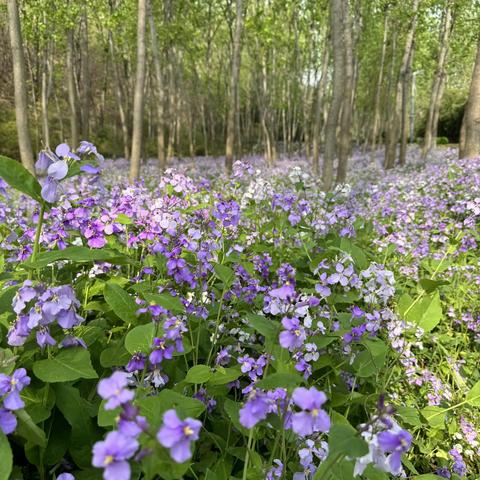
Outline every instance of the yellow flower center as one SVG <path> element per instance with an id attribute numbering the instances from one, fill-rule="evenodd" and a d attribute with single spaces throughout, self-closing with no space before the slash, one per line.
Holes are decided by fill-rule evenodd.
<path id="1" fill-rule="evenodd" d="M 14 386 L 18 383 L 18 380 L 14 378 L 11 378 L 10 383 L 13 387 Z"/>
<path id="2" fill-rule="evenodd" d="M 294 330 L 294 333 L 297 337 L 300 336 L 301 333 L 299 329 L 295 329 L 297 330 Z"/>
<path id="3" fill-rule="evenodd" d="M 114 460 L 114 457 L 111 455 L 107 455 L 104 460 L 104 465 L 107 466 L 111 464 Z"/>
<path id="4" fill-rule="evenodd" d="M 313 417 L 317 417 L 319 414 L 319 409 L 313 409 L 311 412 Z"/>
<path id="5" fill-rule="evenodd" d="M 184 435 L 188 437 L 189 436 L 191 436 L 194 432 L 189 426 L 185 426 L 183 429 Z"/>

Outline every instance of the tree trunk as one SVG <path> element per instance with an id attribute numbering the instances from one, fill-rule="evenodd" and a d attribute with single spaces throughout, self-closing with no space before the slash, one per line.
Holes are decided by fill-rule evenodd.
<path id="1" fill-rule="evenodd" d="M 399 74 L 397 81 L 394 105 L 392 115 L 388 123 L 386 132 L 385 159 L 384 165 L 385 169 L 390 169 L 394 167 L 396 155 L 396 149 L 399 136 L 399 125 L 401 120 L 403 91 L 405 79 L 408 73 L 408 69 L 410 62 L 410 57 L 412 53 L 414 38 L 416 28 L 418 13 L 419 0 L 413 0 L 412 11 L 413 16 L 407 34 L 404 51 Z"/>
<path id="2" fill-rule="evenodd" d="M 436 141 L 439 113 L 444 89 L 446 73 L 445 69 L 445 65 L 448 54 L 450 37 L 452 32 L 454 19 L 452 11 L 452 3 L 448 0 L 447 6 L 443 16 L 440 32 L 439 45 L 439 50 L 437 60 L 437 65 L 432 84 L 429 108 L 426 125 L 424 141 L 422 151 L 422 158 L 425 159 L 429 152 L 436 147 Z"/>
<path id="3" fill-rule="evenodd" d="M 399 164 L 402 166 L 406 164 L 406 160 L 408 133 L 408 100 L 410 89 L 410 83 L 412 80 L 412 67 L 414 51 L 414 47 L 412 47 L 406 72 L 402 80 L 402 91 L 401 114 L 401 130 L 400 139 L 399 160 Z"/>
<path id="4" fill-rule="evenodd" d="M 379 130 L 380 122 L 380 104 L 383 80 L 383 72 L 384 68 L 387 44 L 388 36 L 388 11 L 386 11 L 384 19 L 384 29 L 380 63 L 379 70 L 375 92 L 374 109 L 373 122 L 372 126 L 371 141 L 371 155 L 373 156 L 376 148 Z"/>
<path id="5" fill-rule="evenodd" d="M 77 148 L 79 141 L 78 111 L 77 104 L 77 99 L 74 74 L 74 70 L 73 51 L 74 47 L 73 30 L 70 28 L 67 32 L 67 46 L 66 69 L 68 98 L 70 109 L 70 141 L 72 148 Z"/>
<path id="6" fill-rule="evenodd" d="M 226 149 L 225 165 L 228 173 L 231 173 L 233 165 L 233 159 L 235 139 L 235 119 L 237 115 L 236 109 L 238 108 L 237 101 L 237 93 L 239 80 L 241 56 L 241 41 L 243 18 L 243 0 L 236 0 L 236 20 L 232 55 L 231 68 L 230 83 L 229 102 L 227 122 Z"/>
<path id="7" fill-rule="evenodd" d="M 480 155 L 480 40 L 477 46 L 477 52 L 470 88 L 468 100 L 464 116 L 462 127 L 464 130 L 463 141 L 460 146 L 459 155 L 460 158 L 472 158 Z"/>
<path id="8" fill-rule="evenodd" d="M 16 0 L 7 0 L 10 39 L 13 65 L 14 90 L 16 122 L 21 161 L 24 167 L 32 173 L 35 173 L 33 152 L 28 124 L 28 111 L 26 87 L 25 63 L 19 15 L 18 6 Z"/>
<path id="9" fill-rule="evenodd" d="M 82 21 L 80 39 L 81 77 L 82 82 L 81 87 L 81 134 L 84 140 L 88 140 L 90 135 L 90 87 L 89 59 L 88 38 L 88 22 L 86 9 L 86 5 L 82 17 Z"/>
<path id="10" fill-rule="evenodd" d="M 318 176 L 319 172 L 320 140 L 321 134 L 321 130 L 323 102 L 326 86 L 327 74 L 329 59 L 329 49 L 325 48 L 324 50 L 321 68 L 321 76 L 318 83 L 315 111 L 313 130 L 312 160 L 313 166 L 313 171 L 315 176 Z"/>
<path id="11" fill-rule="evenodd" d="M 348 0 L 343 3 L 343 14 L 344 50 L 343 61 L 344 59 L 343 73 L 344 71 L 343 85 L 344 93 L 341 111 L 340 130 L 338 141 L 338 163 L 336 179 L 336 183 L 344 183 L 346 180 L 348 164 L 348 158 L 350 154 L 352 135 L 352 109 L 353 107 L 352 100 L 354 96 L 354 83 L 352 34 L 351 15 L 350 16 Z"/>
<path id="12" fill-rule="evenodd" d="M 41 106 L 42 128 L 42 137 L 45 148 L 50 148 L 50 136 L 49 129 L 48 108 L 49 86 L 49 53 L 48 44 L 45 44 L 43 51 L 42 66 L 41 89 Z"/>
<path id="13" fill-rule="evenodd" d="M 157 148 L 158 164 L 161 171 L 163 172 L 167 165 L 166 159 L 165 144 L 164 106 L 164 98 L 163 75 L 161 68 L 160 57 L 155 23 L 152 11 L 150 8 L 149 17 L 149 21 L 151 41 L 151 45 L 153 57 L 155 78 L 156 107 L 157 113 Z"/>
<path id="14" fill-rule="evenodd" d="M 112 58 L 114 89 L 119 115 L 122 133 L 122 140 L 125 160 L 129 160 L 129 135 L 126 111 L 124 107 L 124 97 L 121 86 L 120 73 L 115 51 L 115 46 L 113 40 L 113 36 L 111 31 L 109 31 L 109 42 Z"/>
<path id="15" fill-rule="evenodd" d="M 138 0 L 137 37 L 137 59 L 133 111 L 132 147 L 131 151 L 130 170 L 129 181 L 133 183 L 138 179 L 142 152 L 143 119 L 144 105 L 144 90 L 146 62 L 146 27 L 147 5 L 147 0 Z"/>
<path id="16" fill-rule="evenodd" d="M 330 19 L 333 53 L 333 71 L 332 86 L 333 92 L 325 129 L 325 150 L 322 177 L 323 188 L 326 192 L 331 189 L 333 182 L 333 170 L 334 162 L 337 151 L 336 133 L 337 129 L 340 111 L 344 94 L 343 86 L 344 72 L 344 50 L 343 27 L 343 4 L 344 0 L 330 0 Z"/>

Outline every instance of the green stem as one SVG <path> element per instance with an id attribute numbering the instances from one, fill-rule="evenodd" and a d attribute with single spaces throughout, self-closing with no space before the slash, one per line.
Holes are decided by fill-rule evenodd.
<path id="1" fill-rule="evenodd" d="M 46 205 L 44 201 L 43 203 L 42 201 L 40 210 L 35 234 L 33 250 L 31 258 L 32 264 L 36 259 L 39 249 L 40 236 L 41 234 L 44 218 L 45 209 Z M 32 275 L 32 270 L 30 270 L 28 276 L 31 281 Z"/>
<path id="2" fill-rule="evenodd" d="M 248 441 L 247 445 L 246 454 L 245 452 L 244 466 L 242 480 L 247 480 L 248 465 L 249 461 L 249 456 L 253 435 L 254 428 L 252 428 L 249 433 Z"/>

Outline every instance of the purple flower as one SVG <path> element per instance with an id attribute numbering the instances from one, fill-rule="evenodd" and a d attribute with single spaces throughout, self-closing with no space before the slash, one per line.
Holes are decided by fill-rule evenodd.
<path id="1" fill-rule="evenodd" d="M 75 480 L 75 478 L 72 474 L 68 473 L 61 473 L 57 478 L 57 480 Z"/>
<path id="2" fill-rule="evenodd" d="M 97 442 L 93 448 L 93 454 L 92 465 L 98 468 L 105 468 L 103 478 L 106 480 L 130 480 L 131 471 L 130 466 L 127 460 L 133 456 L 139 447 L 137 440 L 131 437 L 123 435 L 116 431 L 111 431 L 106 437 L 104 441 Z"/>
<path id="3" fill-rule="evenodd" d="M 275 459 L 273 463 L 275 464 L 275 465 L 271 467 L 269 471 L 267 473 L 265 480 L 273 480 L 276 478 L 281 478 L 283 474 L 283 469 L 284 465 L 283 464 L 279 459 Z"/>
<path id="4" fill-rule="evenodd" d="M 190 418 L 183 420 L 179 419 L 175 410 L 172 409 L 165 412 L 163 417 L 164 423 L 157 434 L 157 439 L 162 446 L 170 449 L 170 454 L 173 460 L 178 463 L 182 463 L 191 458 L 190 442 L 198 440 L 199 436 L 199 432 L 202 425 L 200 421 Z"/>
<path id="5" fill-rule="evenodd" d="M 448 468 L 444 467 L 439 467 L 435 472 L 436 475 L 441 477 L 444 478 L 450 479 L 451 478 L 451 474 Z"/>
<path id="6" fill-rule="evenodd" d="M 390 466 L 392 470 L 392 473 L 399 472 L 401 467 L 401 460 L 402 454 L 406 452 L 410 448 L 412 437 L 410 433 L 404 430 L 399 430 L 398 432 L 386 431 L 378 433 L 378 445 L 383 452 L 391 453 L 388 460 Z"/>
<path id="7" fill-rule="evenodd" d="M 301 347 L 306 339 L 306 334 L 304 328 L 300 324 L 299 319 L 295 318 L 290 318 L 286 317 L 282 319 L 282 325 L 286 330 L 282 331 L 279 336 L 279 343 L 283 348 L 287 348 L 291 351 Z"/>
<path id="8" fill-rule="evenodd" d="M 125 368 L 126 371 L 130 373 L 136 371 L 140 371 L 144 369 L 145 367 L 146 356 L 142 353 L 135 353 L 130 360 Z"/>
<path id="9" fill-rule="evenodd" d="M 0 428 L 6 436 L 11 433 L 16 429 L 17 424 L 17 420 L 14 414 L 8 410 L 4 409 L 5 408 L 0 408 Z"/>
<path id="10" fill-rule="evenodd" d="M 292 414 L 291 423 L 293 431 L 302 436 L 308 436 L 315 432 L 327 432 L 330 427 L 330 419 L 328 415 L 321 407 L 327 399 L 325 394 L 314 387 L 309 389 L 302 387 L 294 389 L 292 396 L 292 402 L 303 410 Z"/>
<path id="11" fill-rule="evenodd" d="M 265 419 L 271 408 L 271 400 L 265 393 L 258 390 L 252 390 L 247 401 L 240 410 L 239 415 L 239 420 L 242 426 L 246 428 L 252 428 L 259 422 Z"/>
<path id="12" fill-rule="evenodd" d="M 273 289 L 269 292 L 269 296 L 275 298 L 277 298 L 281 300 L 289 300 L 294 294 L 294 287 L 289 281 L 279 288 Z"/>
<path id="13" fill-rule="evenodd" d="M 20 368 L 15 371 L 11 377 L 4 374 L 0 374 L 0 394 L 5 396 L 3 400 L 4 407 L 9 410 L 17 410 L 24 407 L 24 402 L 20 397 L 20 393 L 24 387 L 30 384 L 30 377 L 28 377 L 24 368 Z"/>
<path id="14" fill-rule="evenodd" d="M 71 151 L 69 145 L 65 143 L 62 143 L 57 146 L 55 150 L 56 156 L 64 158 L 68 158 L 79 161 L 81 159 L 76 154 Z"/>
<path id="15" fill-rule="evenodd" d="M 107 410 L 111 410 L 121 405 L 130 401 L 134 398 L 134 392 L 125 388 L 128 383 L 128 373 L 117 371 L 111 375 L 111 377 L 100 380 L 97 387 L 97 392 L 103 399 L 108 400 L 104 408 Z"/>
<path id="16" fill-rule="evenodd" d="M 139 409 L 128 403 L 123 405 L 123 409 L 120 415 L 118 422 L 118 430 L 121 434 L 135 438 L 139 436 L 142 431 L 146 431 L 148 428 L 148 423 L 145 418 L 145 417 L 138 415 L 138 410 Z"/>
<path id="17" fill-rule="evenodd" d="M 161 363 L 165 359 L 173 359 L 174 347 L 172 346 L 166 346 L 165 339 L 156 337 L 153 341 L 154 350 L 150 353 L 149 358 L 150 362 L 154 365 Z"/>
<path id="18" fill-rule="evenodd" d="M 38 345 L 43 349 L 46 345 L 50 345 L 52 346 L 56 344 L 56 343 L 55 339 L 51 336 L 48 328 L 46 327 L 40 327 L 36 334 L 36 340 Z"/>
<path id="19" fill-rule="evenodd" d="M 449 451 L 450 455 L 454 458 L 454 462 L 452 466 L 452 471 L 456 474 L 461 477 L 465 476 L 467 472 L 467 467 L 464 461 L 462 456 L 458 451 L 458 450 L 454 448 Z"/>

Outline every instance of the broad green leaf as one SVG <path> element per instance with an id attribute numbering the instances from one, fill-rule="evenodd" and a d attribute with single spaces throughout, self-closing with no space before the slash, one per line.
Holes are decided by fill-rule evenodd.
<path id="1" fill-rule="evenodd" d="M 430 425 L 433 427 L 444 429 L 445 425 L 446 414 L 445 409 L 435 406 L 429 406 L 422 409 L 421 412 L 422 415 L 428 423 Z"/>
<path id="2" fill-rule="evenodd" d="M 374 340 L 370 340 L 366 339 L 360 343 L 365 346 L 365 350 L 359 353 L 355 359 L 353 365 L 357 372 L 357 375 L 361 377 L 368 377 L 377 374 L 381 369 L 384 366 L 388 349 L 387 345 L 382 341 L 378 339 Z"/>
<path id="3" fill-rule="evenodd" d="M 211 368 L 206 365 L 197 365 L 192 367 L 188 370 L 187 374 L 184 380 L 185 383 L 199 384 L 207 382 L 212 376 Z"/>
<path id="4" fill-rule="evenodd" d="M 133 223 L 132 219 L 126 215 L 122 213 L 118 213 L 115 219 L 116 224 L 117 223 L 119 223 L 125 225 L 129 225 Z"/>
<path id="5" fill-rule="evenodd" d="M 25 268 L 39 269 L 57 261 L 66 260 L 78 263 L 101 261 L 117 264 L 122 264 L 131 263 L 129 258 L 117 251 L 105 248 L 99 249 L 92 249 L 82 246 L 72 246 L 64 249 L 45 252 L 41 252 L 36 258 L 35 262 L 26 261 L 21 265 Z"/>
<path id="6" fill-rule="evenodd" d="M 400 406 L 402 407 L 396 407 L 396 411 L 398 415 L 402 418 L 402 420 L 410 425 L 415 426 L 421 426 L 422 424 L 419 414 L 418 410 L 412 407 L 406 407 Z"/>
<path id="7" fill-rule="evenodd" d="M 438 476 L 434 474 L 425 474 L 421 475 L 418 475 L 413 477 L 413 480 L 442 480 L 443 477 Z"/>
<path id="8" fill-rule="evenodd" d="M 426 332 L 428 332 L 435 328 L 441 320 L 443 314 L 438 291 L 437 291 L 428 295 L 419 300 L 414 300 L 405 308 L 404 303 L 402 306 L 401 313 L 406 320 L 416 323 L 420 327 Z"/>
<path id="9" fill-rule="evenodd" d="M 38 181 L 29 171 L 25 169 L 21 163 L 7 157 L 0 155 L 0 177 L 12 187 L 21 192 L 29 196 L 33 199 L 39 202 L 43 202 L 41 195 L 41 187 Z"/>
<path id="10" fill-rule="evenodd" d="M 9 480 L 12 469 L 13 463 L 13 457 L 10 445 L 7 437 L 0 429 L 0 480 Z"/>
<path id="11" fill-rule="evenodd" d="M 466 399 L 467 403 L 471 405 L 476 407 L 480 407 L 480 381 L 478 381 L 470 390 L 466 395 Z"/>
<path id="12" fill-rule="evenodd" d="M 294 374 L 277 372 L 269 375 L 261 380 L 255 385 L 259 388 L 267 390 L 271 390 L 277 388 L 285 388 L 290 390 L 303 383 L 303 378 L 299 375 Z"/>
<path id="13" fill-rule="evenodd" d="M 45 432 L 35 424 L 30 416 L 24 409 L 15 411 L 18 421 L 16 433 L 24 438 L 33 444 L 45 448 L 47 442 Z"/>
<path id="14" fill-rule="evenodd" d="M 239 367 L 233 367 L 229 368 L 217 367 L 216 371 L 213 373 L 208 381 L 208 384 L 213 386 L 222 385 L 232 382 L 239 378 L 242 374 Z"/>
<path id="15" fill-rule="evenodd" d="M 174 313 L 184 313 L 185 308 L 179 297 L 175 297 L 166 292 L 160 293 L 145 293 L 144 298 L 149 302 L 160 306 Z"/>
<path id="16" fill-rule="evenodd" d="M 100 363 L 103 367 L 107 368 L 115 366 L 124 366 L 130 360 L 131 356 L 129 352 L 125 348 L 121 342 L 112 343 L 112 345 L 101 352 L 100 357 Z"/>
<path id="17" fill-rule="evenodd" d="M 63 349 L 53 358 L 38 361 L 33 364 L 33 372 L 37 378 L 43 381 L 51 383 L 73 381 L 81 378 L 92 379 L 99 378 L 92 366 L 89 352 L 81 347 Z"/>
<path id="18" fill-rule="evenodd" d="M 104 297 L 107 303 L 118 317 L 128 324 L 136 323 L 138 317 L 136 314 L 138 307 L 133 297 L 129 295 L 126 291 L 116 284 L 108 282 L 104 288 Z"/>
<path id="19" fill-rule="evenodd" d="M 134 328 L 128 332 L 125 338 L 125 347 L 128 352 L 132 355 L 137 352 L 148 353 L 151 351 L 152 344 L 155 334 L 156 326 L 152 323 L 147 323 L 149 324 L 140 325 Z"/>
<path id="20" fill-rule="evenodd" d="M 267 339 L 274 341 L 277 339 L 279 331 L 279 327 L 278 323 L 261 315 L 254 314 L 252 313 L 248 313 L 247 316 L 248 321 L 256 331 L 262 335 Z"/>
<path id="21" fill-rule="evenodd" d="M 19 288 L 19 285 L 14 285 L 3 290 L 0 296 L 0 314 L 7 312 L 13 312 L 12 307 L 12 302 L 14 297 L 16 293 Z"/>
<path id="22" fill-rule="evenodd" d="M 368 444 L 361 438 L 356 430 L 352 426 L 343 424 L 334 424 L 331 428 L 329 434 L 329 439 L 328 443 L 329 447 L 329 456 L 334 456 L 340 454 L 348 455 L 354 458 L 360 457 L 368 453 Z"/>
<path id="23" fill-rule="evenodd" d="M 229 267 L 225 265 L 219 264 L 215 264 L 214 267 L 215 274 L 224 284 L 225 288 L 228 288 L 232 283 L 235 277 L 235 272 Z"/>

